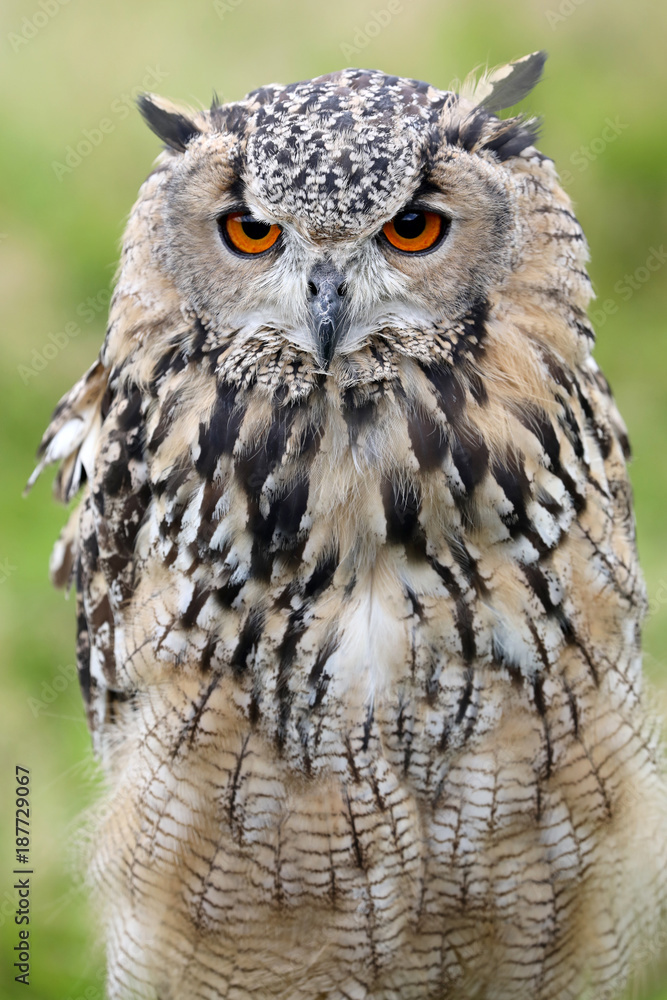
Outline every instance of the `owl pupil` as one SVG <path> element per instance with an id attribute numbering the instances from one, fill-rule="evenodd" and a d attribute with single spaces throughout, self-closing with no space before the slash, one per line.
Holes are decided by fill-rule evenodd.
<path id="1" fill-rule="evenodd" d="M 403 239 L 410 240 L 415 239 L 423 233 L 426 225 L 426 218 L 424 212 L 414 211 L 410 211 L 396 217 L 394 223 L 395 232 Z"/>
<path id="2" fill-rule="evenodd" d="M 259 221 L 250 216 L 245 216 L 240 221 L 244 233 L 249 239 L 258 241 L 264 239 L 268 234 L 270 230 L 270 224 Z"/>

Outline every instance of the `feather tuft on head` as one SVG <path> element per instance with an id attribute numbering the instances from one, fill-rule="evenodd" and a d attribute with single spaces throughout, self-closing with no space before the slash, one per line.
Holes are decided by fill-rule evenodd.
<path id="1" fill-rule="evenodd" d="M 479 80 L 474 73 L 466 78 L 459 90 L 460 96 L 471 99 L 476 106 L 494 113 L 513 106 L 523 100 L 540 80 L 547 55 L 545 51 L 541 50 L 520 58 L 500 67 L 483 73 Z"/>
<path id="2" fill-rule="evenodd" d="M 189 141 L 201 134 L 200 129 L 183 111 L 171 102 L 154 94 L 145 93 L 139 96 L 137 103 L 140 113 L 152 131 L 169 147 L 180 152 L 184 152 Z"/>

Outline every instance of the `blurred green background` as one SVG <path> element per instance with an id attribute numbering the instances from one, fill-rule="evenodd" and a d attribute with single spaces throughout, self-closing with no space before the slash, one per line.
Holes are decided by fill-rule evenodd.
<path id="1" fill-rule="evenodd" d="M 634 445 L 633 473 L 640 548 L 652 606 L 645 628 L 646 666 L 661 712 L 667 714 L 667 547 L 665 433 L 667 422 L 664 247 L 667 210 L 665 117 L 667 4 L 608 0 L 393 0 L 394 13 L 386 17 L 387 0 L 338 0 L 333 4 L 299 0 L 148 0 L 132 3 L 127 0 L 3 0 L 0 16 L 0 276 L 4 314 L 0 376 L 0 647 L 3 657 L 0 739 L 3 753 L 0 890 L 0 996 L 57 1000 L 97 1000 L 103 996 L 101 953 L 82 881 L 83 867 L 75 846 L 80 814 L 95 798 L 97 783 L 76 681 L 71 680 L 74 657 L 74 607 L 47 582 L 47 558 L 66 513 L 51 500 L 48 473 L 26 501 L 20 495 L 32 467 L 34 451 L 55 403 L 93 360 L 103 338 L 106 306 L 125 217 L 159 147 L 132 107 L 134 95 L 145 88 L 185 101 L 207 104 L 214 88 L 223 100 L 236 99 L 263 83 L 303 79 L 353 64 L 428 80 L 442 88 L 484 62 L 494 65 L 543 47 L 550 52 L 545 79 L 525 104 L 544 118 L 541 148 L 556 160 L 591 245 L 599 360 L 614 388 Z M 10 957 L 15 940 L 10 814 L 15 763 L 31 768 L 33 882 L 31 936 L 33 959 L 30 991 L 14 983 Z M 633 995 L 667 999 L 667 964 L 654 971 L 639 969 Z"/>

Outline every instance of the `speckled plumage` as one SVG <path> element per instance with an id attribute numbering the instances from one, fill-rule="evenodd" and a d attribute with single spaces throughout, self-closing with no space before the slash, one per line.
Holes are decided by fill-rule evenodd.
<path id="1" fill-rule="evenodd" d="M 550 160 L 536 151 L 531 122 L 494 116 L 516 80 L 520 98 L 540 73 L 535 56 L 456 94 L 372 71 L 349 70 L 287 87 L 267 86 L 237 103 L 192 113 L 146 98 L 141 110 L 168 145 L 143 187 L 128 224 L 106 339 L 98 361 L 60 404 L 42 445 L 43 462 L 62 460 L 55 487 L 64 500 L 85 489 L 51 561 L 57 583 L 77 582 L 79 670 L 94 742 L 110 786 L 91 861 L 107 934 L 110 998 L 341 1000 L 537 1000 L 616 995 L 634 968 L 638 947 L 654 934 L 666 894 L 665 788 L 656 729 L 641 695 L 640 623 L 646 599 L 636 557 L 625 429 L 591 353 L 585 240 Z M 329 365 L 319 360 L 307 324 L 307 276 L 325 260 L 346 276 L 346 329 Z M 378 236 L 385 222 L 415 200 L 452 220 L 447 237 L 432 254 L 399 255 Z M 240 204 L 284 230 L 280 249 L 250 260 L 232 254 L 218 235 L 216 218 Z"/>

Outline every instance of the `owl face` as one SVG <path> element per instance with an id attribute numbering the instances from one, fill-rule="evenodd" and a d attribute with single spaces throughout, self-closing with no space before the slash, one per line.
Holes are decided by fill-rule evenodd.
<path id="1" fill-rule="evenodd" d="M 154 260 L 209 329 L 242 340 L 275 333 L 298 348 L 322 371 L 335 369 L 336 359 L 354 353 L 372 337 L 390 335 L 409 348 L 410 332 L 452 325 L 505 278 L 518 249 L 519 236 L 509 168 L 499 169 L 499 163 L 530 145 L 534 136 L 521 120 L 501 121 L 484 109 L 422 83 L 366 71 L 352 70 L 283 88 L 267 87 L 235 105 L 218 106 L 189 118 L 145 98 L 142 109 L 150 124 L 170 146 L 161 166 L 169 172 L 153 244 Z"/>

